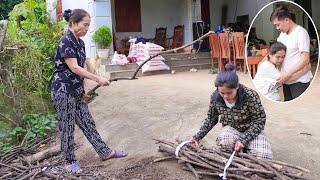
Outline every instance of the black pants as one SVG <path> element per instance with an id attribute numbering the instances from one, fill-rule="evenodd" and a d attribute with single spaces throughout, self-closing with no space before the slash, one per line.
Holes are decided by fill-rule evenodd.
<path id="1" fill-rule="evenodd" d="M 284 101 L 289 101 L 294 99 L 301 95 L 308 87 L 310 83 L 311 82 L 306 83 L 296 82 L 298 83 L 289 84 L 291 85 L 283 84 Z"/>
<path id="2" fill-rule="evenodd" d="M 106 159 L 112 151 L 105 143 L 97 131 L 95 123 L 88 109 L 87 105 L 82 98 L 63 93 L 58 93 L 52 92 L 51 95 L 53 103 L 56 109 L 61 142 L 61 150 L 67 162 L 72 163 L 76 161 L 74 150 L 74 134 L 75 124 L 77 124 L 102 160 Z"/>

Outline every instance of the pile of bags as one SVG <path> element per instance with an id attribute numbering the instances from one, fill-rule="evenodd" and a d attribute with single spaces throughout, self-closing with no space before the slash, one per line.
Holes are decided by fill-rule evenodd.
<path id="1" fill-rule="evenodd" d="M 140 42 L 136 44 L 131 42 L 128 58 L 137 63 L 139 66 L 151 56 L 152 56 L 164 50 L 164 48 L 158 45 L 152 43 L 146 42 L 145 44 L 141 42 Z M 142 68 L 142 73 L 151 71 L 166 70 L 170 70 L 170 67 L 166 65 L 163 61 L 166 60 L 160 55 L 155 57 L 144 65 Z"/>

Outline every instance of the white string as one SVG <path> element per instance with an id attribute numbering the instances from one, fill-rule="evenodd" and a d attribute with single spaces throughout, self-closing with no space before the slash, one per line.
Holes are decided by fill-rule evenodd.
<path id="1" fill-rule="evenodd" d="M 175 151 L 176 158 L 180 157 L 179 156 L 179 152 L 182 146 L 183 147 L 185 144 L 193 142 L 189 140 L 187 141 L 185 141 L 178 145 Z"/>
<path id="2" fill-rule="evenodd" d="M 237 151 L 234 151 L 227 162 L 224 169 L 224 172 L 219 174 L 219 175 L 223 180 L 227 180 L 227 172 L 226 172 L 228 167 L 229 167 L 231 163 L 236 152 Z"/>

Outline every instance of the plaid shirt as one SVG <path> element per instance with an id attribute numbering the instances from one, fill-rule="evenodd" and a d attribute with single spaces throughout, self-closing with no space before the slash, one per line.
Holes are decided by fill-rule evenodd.
<path id="1" fill-rule="evenodd" d="M 242 133 L 239 140 L 245 145 L 250 141 L 259 135 L 264 128 L 266 120 L 266 115 L 257 92 L 244 86 L 245 85 L 240 85 L 237 94 L 237 100 L 234 107 L 228 108 L 220 94 L 217 89 L 212 95 L 211 99 L 208 115 L 198 133 L 193 137 L 198 141 L 202 139 L 218 122 L 219 115 L 221 116 L 220 121 L 222 124 L 222 126 L 230 126 Z"/>

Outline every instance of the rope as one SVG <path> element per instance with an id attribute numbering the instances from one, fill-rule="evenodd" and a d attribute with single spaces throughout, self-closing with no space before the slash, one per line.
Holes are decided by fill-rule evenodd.
<path id="1" fill-rule="evenodd" d="M 220 173 L 219 175 L 223 180 L 227 180 L 227 169 L 230 165 L 232 162 L 234 156 L 236 152 L 237 151 L 234 151 L 227 162 L 224 168 L 224 169 L 223 173 Z"/>
<path id="2" fill-rule="evenodd" d="M 179 152 L 180 150 L 185 144 L 190 143 L 192 142 L 189 140 L 187 141 L 185 141 L 178 145 L 175 151 L 176 158 L 180 157 L 179 156 Z"/>

